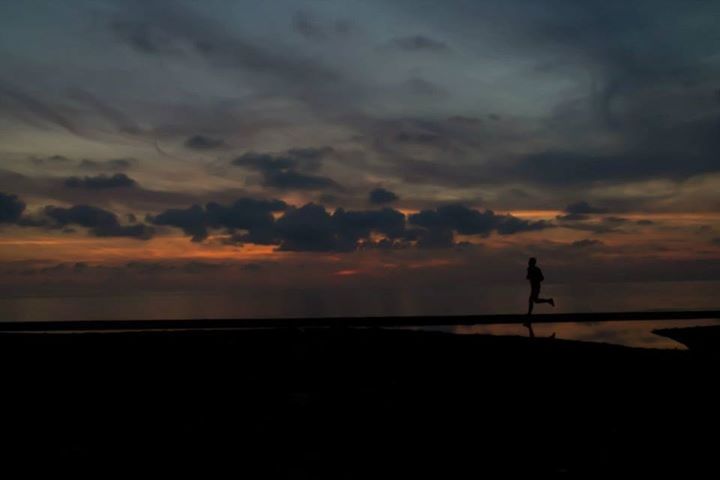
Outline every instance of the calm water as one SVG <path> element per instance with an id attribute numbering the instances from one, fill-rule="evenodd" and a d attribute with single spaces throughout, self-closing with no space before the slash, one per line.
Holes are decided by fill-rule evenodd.
<path id="1" fill-rule="evenodd" d="M 51 293 L 41 296 L 17 296 L 0 298 L 0 321 L 174 319 L 205 318 L 250 318 L 421 315 L 456 315 L 502 313 L 521 313 L 525 312 L 528 292 L 525 284 L 473 288 L 467 285 L 432 286 L 422 289 L 395 288 L 357 289 L 329 286 L 325 289 L 244 290 L 240 291 L 140 292 L 123 295 L 79 295 Z M 558 306 L 554 309 L 542 304 L 536 307 L 537 313 L 552 312 L 560 313 L 659 310 L 705 310 L 720 309 L 717 293 L 720 289 L 720 282 L 656 282 L 643 284 L 635 283 L 557 285 L 544 285 L 543 296 L 555 296 Z M 537 325 L 536 335 L 549 335 L 554 331 L 560 337 L 647 347 L 678 348 L 677 342 L 650 334 L 653 328 L 716 324 L 713 320 L 702 321 L 644 322 L 608 322 L 589 324 Z M 521 326 L 499 326 L 457 327 L 456 331 L 463 333 L 527 334 Z"/>

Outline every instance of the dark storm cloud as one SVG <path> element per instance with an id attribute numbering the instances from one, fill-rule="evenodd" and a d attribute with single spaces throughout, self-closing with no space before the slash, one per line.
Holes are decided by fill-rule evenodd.
<path id="1" fill-rule="evenodd" d="M 324 158 L 333 153 L 333 149 L 329 147 L 323 147 L 321 148 L 307 148 L 291 149 L 281 154 L 277 154 L 248 152 L 237 158 L 230 163 L 233 165 L 247 167 L 266 173 L 276 173 L 291 170 L 314 171 L 320 168 Z"/>
<path id="2" fill-rule="evenodd" d="M 194 205 L 185 209 L 169 209 L 155 216 L 148 217 L 148 221 L 153 224 L 163 226 L 161 225 L 173 226 L 181 229 L 187 235 L 191 236 L 193 241 L 199 242 L 207 238 L 208 233 L 208 229 L 206 214 L 205 210 L 199 205 Z"/>
<path id="3" fill-rule="evenodd" d="M 379 187 L 372 190 L 369 194 L 369 199 L 370 203 L 379 205 L 389 203 L 396 202 L 399 198 L 395 193 L 383 188 Z"/>
<path id="4" fill-rule="evenodd" d="M 395 238 L 400 237 L 404 234 L 405 228 L 405 215 L 398 211 L 390 208 L 384 208 L 380 210 L 360 211 L 349 211 L 339 208 L 332 214 L 332 219 L 340 237 L 354 244 L 360 239 L 368 238 L 372 232 L 380 233 L 390 238 Z"/>
<path id="5" fill-rule="evenodd" d="M 284 190 L 314 190 L 339 189 L 340 187 L 335 181 L 327 177 L 309 175 L 293 171 L 282 171 L 265 174 L 263 185 L 269 187 Z"/>
<path id="6" fill-rule="evenodd" d="M 322 205 L 311 203 L 295 208 L 277 200 L 259 200 L 243 198 L 228 206 L 211 202 L 204 207 L 196 205 L 183 209 L 170 209 L 154 216 L 148 216 L 147 221 L 157 226 L 173 226 L 179 228 L 195 242 L 204 241 L 212 230 L 221 230 L 227 235 L 220 239 L 221 243 L 236 245 L 247 243 L 278 245 L 281 251 L 328 251 L 347 252 L 362 248 L 406 248 L 415 245 L 421 248 L 441 248 L 455 246 L 455 234 L 487 236 L 494 232 L 504 236 L 549 228 L 554 225 L 544 221 L 532 222 L 509 215 L 500 215 L 488 210 L 483 212 L 458 205 L 447 206 L 421 212 L 407 218 L 404 214 L 392 208 L 350 211 L 340 208 L 331 213 Z M 276 221 L 273 212 L 285 212 Z M 374 234 L 384 236 L 381 240 L 373 239 Z"/>
<path id="7" fill-rule="evenodd" d="M 415 36 L 399 37 L 394 39 L 389 42 L 392 47 L 407 51 L 419 51 L 442 52 L 450 50 L 447 44 L 424 35 L 413 35 Z"/>
<path id="8" fill-rule="evenodd" d="M 408 223 L 432 230 L 451 230 L 463 235 L 478 235 L 487 236 L 494 232 L 504 235 L 508 235 L 522 232 L 542 230 L 554 226 L 550 223 L 545 221 L 528 221 L 509 215 L 497 214 L 491 210 L 480 211 L 460 205 L 449 205 L 430 210 L 424 210 L 418 213 L 410 215 L 408 219 Z"/>
<path id="9" fill-rule="evenodd" d="M 405 216 L 400 212 L 387 208 L 376 211 L 347 211 L 338 208 L 331 216 L 322 205 L 310 203 L 296 209 L 291 210 L 277 220 L 276 225 L 277 234 L 280 241 L 280 250 L 289 251 L 352 251 L 358 249 L 360 240 L 368 240 L 373 232 L 384 234 L 391 239 L 403 236 L 405 227 Z"/>
<path id="10" fill-rule="evenodd" d="M 278 234 L 282 239 L 279 250 L 292 251 L 333 251 L 337 249 L 337 242 L 332 218 L 322 206 L 311 203 L 290 211 L 281 217 L 276 223 L 276 227 Z"/>
<path id="11" fill-rule="evenodd" d="M 93 235 L 100 237 L 128 237 L 140 239 L 150 239 L 154 232 L 152 228 L 143 224 L 121 225 L 116 214 L 100 208 L 88 205 L 76 205 L 68 208 L 51 206 L 45 207 L 43 213 L 52 223 L 47 226 L 63 227 L 71 225 L 77 225 L 88 228 Z"/>
<path id="12" fill-rule="evenodd" d="M 145 224 L 135 223 L 126 226 L 120 223 L 116 214 L 110 211 L 90 205 L 76 205 L 69 207 L 46 206 L 38 213 L 23 216 L 26 205 L 17 196 L 0 193 L 0 223 L 13 223 L 23 227 L 39 227 L 55 229 L 59 228 L 70 231 L 68 227 L 76 225 L 88 228 L 91 234 L 100 237 L 128 237 L 140 239 L 148 239 L 153 236 L 154 230 Z"/>
<path id="13" fill-rule="evenodd" d="M 111 176 L 104 175 L 79 177 L 73 177 L 67 178 L 64 182 L 65 186 L 72 188 L 79 188 L 92 190 L 103 189 L 110 189 L 134 187 L 137 184 L 135 180 L 122 173 L 118 173 Z"/>
<path id="14" fill-rule="evenodd" d="M 302 149 L 292 149 L 281 155 L 250 152 L 242 155 L 230 163 L 235 166 L 246 167 L 261 173 L 264 186 L 283 190 L 312 190 L 341 189 L 340 185 L 330 178 L 322 176 L 308 174 L 301 171 L 314 171 L 320 168 L 322 159 L 334 150 L 327 148 L 317 149 L 312 148 Z"/>
<path id="15" fill-rule="evenodd" d="M 440 249 L 449 248 L 455 245 L 454 235 L 451 229 L 445 228 L 435 228 L 421 231 L 413 232 L 413 236 L 417 237 L 417 244 L 418 248 L 427 249 Z"/>
<path id="16" fill-rule="evenodd" d="M 150 222 L 156 225 L 173 226 L 182 229 L 184 233 L 192 237 L 193 241 L 198 242 L 207 238 L 210 228 L 235 229 L 248 230 L 249 238 L 262 239 L 267 231 L 271 231 L 274 223 L 273 212 L 284 211 L 288 205 L 279 200 L 257 200 L 249 198 L 244 198 L 238 200 L 229 206 L 225 206 L 214 202 L 208 203 L 205 208 L 199 205 L 194 205 L 185 209 L 169 209 L 157 215 L 147 218 Z"/>
<path id="17" fill-rule="evenodd" d="M 590 219 L 590 215 L 607 213 L 608 210 L 604 208 L 595 207 L 591 205 L 586 201 L 578 201 L 578 202 L 567 205 L 564 210 L 567 214 L 557 216 L 556 219 L 563 221 L 582 221 Z"/>
<path id="18" fill-rule="evenodd" d="M 16 195 L 10 195 L 0 192 L 0 223 L 16 223 L 20 218 L 26 206 Z"/>
<path id="19" fill-rule="evenodd" d="M 593 206 L 586 201 L 581 201 L 574 203 L 570 204 L 565 207 L 565 211 L 569 214 L 598 214 L 607 213 L 607 209 Z"/>
<path id="20" fill-rule="evenodd" d="M 185 147 L 196 150 L 211 150 L 220 148 L 225 145 L 224 140 L 217 138 L 208 137 L 203 135 L 194 135 L 186 140 L 184 143 Z"/>

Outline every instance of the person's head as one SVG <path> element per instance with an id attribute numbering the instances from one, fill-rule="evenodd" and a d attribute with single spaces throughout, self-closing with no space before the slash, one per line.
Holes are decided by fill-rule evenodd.
<path id="1" fill-rule="evenodd" d="M 531 266 L 535 266 L 537 262 L 536 258 L 535 257 L 531 257 L 528 262 L 528 265 Z"/>

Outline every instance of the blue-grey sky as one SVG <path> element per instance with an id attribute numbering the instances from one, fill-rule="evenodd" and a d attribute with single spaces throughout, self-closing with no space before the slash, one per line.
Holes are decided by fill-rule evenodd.
<path id="1" fill-rule="evenodd" d="M 24 267 L 45 277 L 53 267 L 123 265 L 133 262 L 211 261 L 259 265 L 255 260 L 288 266 L 314 258 L 320 286 L 334 275 L 353 276 L 417 268 L 446 267 L 459 276 L 491 254 L 499 259 L 498 272 L 538 251 L 574 278 L 584 275 L 568 260 L 576 257 L 612 263 L 605 277 L 624 278 L 619 266 L 632 264 L 632 275 L 716 278 L 720 239 L 720 3 L 707 1 L 427 0 L 205 0 L 77 0 L 71 1 L 0 1 L 0 229 L 4 241 L 0 255 L 8 279 Z"/>

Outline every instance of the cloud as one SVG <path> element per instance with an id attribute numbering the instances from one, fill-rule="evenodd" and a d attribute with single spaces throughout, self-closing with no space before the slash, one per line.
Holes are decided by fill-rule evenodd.
<path id="1" fill-rule="evenodd" d="M 265 174 L 263 185 L 269 187 L 284 190 L 315 190 L 336 189 L 340 188 L 339 184 L 330 178 L 321 176 L 309 175 L 293 171 L 282 171 Z"/>
<path id="2" fill-rule="evenodd" d="M 197 242 L 204 240 L 208 236 L 206 211 L 199 205 L 194 205 L 185 209 L 169 209 L 157 215 L 148 217 L 148 221 L 154 225 L 165 226 L 173 226 L 182 229 L 184 233 L 192 237 L 192 241 Z"/>
<path id="3" fill-rule="evenodd" d="M 429 144 L 437 142 L 437 141 L 442 138 L 438 135 L 433 133 L 414 133 L 402 131 L 395 136 L 395 141 L 403 143 L 408 143 Z"/>
<path id="4" fill-rule="evenodd" d="M 7 108 L 13 113 L 22 118 L 35 120 L 39 120 L 43 123 L 58 126 L 75 135 L 82 136 L 80 129 L 66 114 L 59 109 L 34 96 L 2 82 L 0 82 L 0 107 Z M 9 103 L 4 102 L 7 99 Z"/>
<path id="5" fill-rule="evenodd" d="M 212 150 L 221 148 L 225 145 L 224 140 L 217 138 L 213 138 L 202 135 L 195 135 L 188 138 L 184 143 L 185 147 L 196 150 Z"/>
<path id="6" fill-rule="evenodd" d="M 399 37 L 389 41 L 392 47 L 406 51 L 416 52 L 420 51 L 439 52 L 444 52 L 450 50 L 447 44 L 424 35 L 412 35 L 414 36 Z"/>
<path id="7" fill-rule="evenodd" d="M 481 211 L 456 204 L 439 207 L 433 210 L 425 210 L 409 216 L 408 223 L 430 230 L 443 230 L 454 231 L 463 235 L 478 235 L 487 236 L 494 232 L 504 235 L 509 235 L 524 232 L 540 230 L 553 227 L 551 223 L 544 221 L 528 221 L 509 215 L 499 215 L 490 210 Z"/>
<path id="8" fill-rule="evenodd" d="M 390 208 L 384 208 L 380 210 L 358 211 L 349 211 L 339 208 L 332 214 L 332 220 L 339 237 L 342 242 L 352 244 L 353 249 L 360 239 L 366 239 L 370 237 L 373 232 L 382 234 L 389 238 L 397 238 L 403 236 L 405 229 L 405 215 L 398 211 Z"/>
<path id="9" fill-rule="evenodd" d="M 105 119 L 109 121 L 119 132 L 134 135 L 142 133 L 142 127 L 127 115 L 118 109 L 107 104 L 88 92 L 78 88 L 74 88 L 69 91 L 70 98 L 90 106 Z"/>
<path id="10" fill-rule="evenodd" d="M 45 165 L 53 167 L 56 166 L 66 166 L 70 164 L 71 160 L 65 156 L 59 155 L 54 155 L 47 157 L 31 157 L 31 161 L 36 165 L 41 166 L 45 166 Z"/>
<path id="11" fill-rule="evenodd" d="M 372 234 L 384 235 L 387 239 L 407 240 L 405 215 L 394 209 L 347 211 L 339 207 L 331 214 L 321 205 L 310 203 L 293 209 L 280 200 L 259 200 L 243 198 L 228 206 L 210 202 L 204 208 L 198 204 L 185 209 L 169 209 L 157 215 L 147 217 L 150 223 L 160 226 L 172 226 L 180 228 L 196 242 L 205 240 L 212 229 L 222 230 L 230 234 L 221 241 L 227 244 L 253 243 L 257 244 L 278 245 L 280 250 L 289 251 L 354 251 L 364 243 L 372 242 Z M 286 212 L 275 221 L 273 213 Z"/>
<path id="12" fill-rule="evenodd" d="M 275 222 L 276 237 L 280 244 L 280 250 L 295 251 L 352 251 L 365 246 L 381 246 L 373 238 L 374 233 L 385 237 L 384 247 L 407 247 L 413 243 L 421 248 L 445 248 L 457 245 L 454 240 L 455 233 L 467 235 L 488 235 L 494 231 L 502 235 L 508 235 L 552 227 L 548 222 L 530 222 L 508 215 L 497 215 L 490 211 L 481 212 L 458 205 L 423 211 L 408 218 L 399 211 L 392 209 L 349 211 L 339 208 L 331 215 L 323 206 L 311 203 L 288 211 Z M 407 228 L 408 223 L 420 228 Z"/>
<path id="13" fill-rule="evenodd" d="M 564 210 L 567 215 L 559 215 L 555 218 L 562 221 L 581 221 L 588 220 L 592 214 L 601 214 L 609 212 L 604 208 L 595 207 L 591 205 L 586 201 L 578 201 L 578 202 L 567 205 Z"/>
<path id="14" fill-rule="evenodd" d="M 380 187 L 379 187 L 372 190 L 369 194 L 369 199 L 370 203 L 379 205 L 384 204 L 391 203 L 396 201 L 400 198 L 393 192 Z"/>
<path id="15" fill-rule="evenodd" d="M 86 159 L 81 160 L 78 166 L 82 169 L 91 170 L 98 170 L 102 171 L 113 170 L 125 170 L 129 169 L 138 163 L 136 159 L 130 158 L 122 158 L 118 159 L 112 159 L 103 161 Z"/>
<path id="16" fill-rule="evenodd" d="M 104 175 L 79 177 L 72 177 L 65 179 L 64 185 L 70 188 L 80 188 L 93 190 L 98 189 L 108 189 L 134 187 L 137 184 L 135 180 L 122 173 L 118 173 L 111 176 Z"/>
<path id="17" fill-rule="evenodd" d="M 292 29 L 301 36 L 308 40 L 319 42 L 324 42 L 333 39 L 337 39 L 346 36 L 351 33 L 354 27 L 350 21 L 345 19 L 339 19 L 332 22 L 323 22 L 309 12 L 305 11 L 297 11 L 292 18 Z"/>
<path id="18" fill-rule="evenodd" d="M 246 167 L 261 173 L 264 186 L 284 190 L 314 190 L 341 189 L 340 185 L 332 179 L 327 177 L 305 173 L 300 171 L 314 171 L 320 168 L 322 159 L 334 151 L 331 147 L 319 148 L 292 149 L 282 154 L 273 154 L 249 152 L 233 160 L 231 164 L 235 166 Z"/>
<path id="19" fill-rule="evenodd" d="M 154 230 L 145 224 L 121 225 L 114 213 L 100 208 L 88 205 L 76 205 L 68 208 L 51 206 L 45 207 L 42 214 L 53 222 L 52 226 L 63 227 L 70 225 L 77 225 L 88 228 L 93 235 L 100 237 L 128 237 L 147 240 L 153 236 Z"/>
<path id="20" fill-rule="evenodd" d="M 19 199 L 16 195 L 7 194 L 0 192 L 0 223 L 16 223 L 20 218 L 26 207 L 26 204 Z"/>
<path id="21" fill-rule="evenodd" d="M 335 235 L 335 229 L 331 217 L 322 206 L 310 203 L 299 208 L 289 211 L 276 222 L 276 229 L 281 239 L 280 250 L 289 251 L 332 251 L 337 249 L 337 239 Z"/>
<path id="22" fill-rule="evenodd" d="M 592 239 L 585 239 L 581 240 L 575 241 L 569 245 L 573 248 L 581 248 L 579 249 L 594 247 L 603 246 L 604 244 L 603 242 L 598 240 Z"/>
<path id="23" fill-rule="evenodd" d="M 405 82 L 404 85 L 408 92 L 414 95 L 430 97 L 441 97 L 446 96 L 448 92 L 443 88 L 435 83 L 419 77 L 413 77 Z"/>
<path id="24" fill-rule="evenodd" d="M 595 207 L 591 205 L 586 201 L 578 201 L 580 202 L 573 203 L 566 206 L 565 211 L 570 214 L 598 214 L 607 213 L 607 209 L 603 208 Z"/>
<path id="25" fill-rule="evenodd" d="M 461 115 L 456 115 L 449 118 L 448 117 L 448 121 L 451 122 L 463 125 L 472 126 L 477 126 L 483 124 L 483 119 L 476 117 L 467 116 Z"/>
<path id="26" fill-rule="evenodd" d="M 290 210 L 277 220 L 276 225 L 277 236 L 280 241 L 280 250 L 287 251 L 352 251 L 358 249 L 360 240 L 369 240 L 373 232 L 385 235 L 390 239 L 399 237 L 404 234 L 405 224 L 405 217 L 401 212 L 387 208 L 375 211 L 347 211 L 338 208 L 331 216 L 322 206 L 311 203 L 298 208 Z"/>
<path id="27" fill-rule="evenodd" d="M 249 198 L 242 198 L 227 206 L 212 202 L 208 203 L 205 208 L 199 205 L 194 205 L 185 209 L 169 209 L 157 215 L 147 218 L 151 223 L 157 225 L 172 226 L 182 229 L 184 233 L 192 237 L 192 241 L 198 242 L 207 238 L 210 228 L 234 230 L 248 230 L 247 236 L 241 236 L 246 241 L 257 240 L 257 243 L 267 243 L 267 236 L 269 231 L 271 238 L 274 221 L 272 213 L 287 210 L 287 204 L 279 200 L 257 200 Z"/>
<path id="28" fill-rule="evenodd" d="M 618 225 L 627 223 L 630 221 L 627 219 L 622 217 L 612 216 L 607 216 L 609 217 L 604 217 L 602 218 L 602 222 L 608 224 L 613 224 Z"/>
<path id="29" fill-rule="evenodd" d="M 273 48 L 267 43 L 257 44 L 236 34 L 237 30 L 232 34 L 216 20 L 195 9 L 185 8 L 174 2 L 171 8 L 162 2 L 135 2 L 132 8 L 124 9 L 123 13 L 110 22 L 111 29 L 122 42 L 144 55 L 173 57 L 179 60 L 200 57 L 209 64 L 224 69 L 232 68 L 243 72 L 244 76 L 257 87 L 266 91 L 282 88 L 286 93 L 308 101 L 320 100 L 320 95 L 307 95 L 325 87 L 333 87 L 341 80 L 338 73 L 312 58 L 307 58 L 301 54 Z"/>
<path id="30" fill-rule="evenodd" d="M 600 221 L 600 223 L 589 222 L 585 222 L 584 219 L 578 219 L 576 218 L 559 225 L 563 228 L 580 231 L 590 232 L 598 235 L 607 234 L 625 234 L 630 232 L 626 230 L 619 228 L 617 223 Z M 559 218 L 562 222 L 563 218 Z"/>
<path id="31" fill-rule="evenodd" d="M 418 248 L 429 249 L 438 249 L 449 248 L 455 245 L 453 230 L 445 228 L 435 228 L 416 232 Z"/>

